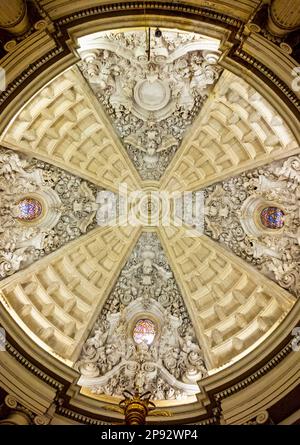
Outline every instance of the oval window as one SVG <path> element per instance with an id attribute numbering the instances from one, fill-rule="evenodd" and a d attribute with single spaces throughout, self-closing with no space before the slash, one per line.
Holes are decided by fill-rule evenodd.
<path id="1" fill-rule="evenodd" d="M 267 207 L 262 210 L 260 216 L 262 224 L 266 227 L 272 229 L 279 229 L 283 227 L 284 223 L 284 213 L 280 208 L 274 207 Z"/>
<path id="2" fill-rule="evenodd" d="M 36 199 L 28 197 L 21 199 L 17 204 L 18 210 L 16 218 L 23 221 L 32 221 L 40 217 L 40 216 L 42 212 L 42 204 Z"/>
<path id="3" fill-rule="evenodd" d="M 155 325 L 154 324 L 151 320 L 147 319 L 141 319 L 137 321 L 133 331 L 133 336 L 135 343 L 139 344 L 143 342 L 149 345 L 152 343 L 155 337 L 156 333 Z"/>

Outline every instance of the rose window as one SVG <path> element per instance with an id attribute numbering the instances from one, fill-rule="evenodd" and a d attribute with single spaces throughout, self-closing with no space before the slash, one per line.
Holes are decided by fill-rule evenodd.
<path id="1" fill-rule="evenodd" d="M 40 217 L 40 216 L 42 212 L 42 205 L 37 199 L 26 197 L 18 202 L 17 204 L 18 210 L 17 219 L 24 221 L 31 221 L 35 220 Z"/>
<path id="2" fill-rule="evenodd" d="M 276 207 L 267 207 L 262 210 L 260 216 L 262 224 L 266 227 L 270 229 L 279 229 L 283 227 L 284 223 L 284 212 L 280 209 Z"/>

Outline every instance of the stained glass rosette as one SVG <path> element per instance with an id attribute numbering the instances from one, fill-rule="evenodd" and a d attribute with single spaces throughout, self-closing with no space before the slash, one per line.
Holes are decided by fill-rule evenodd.
<path id="1" fill-rule="evenodd" d="M 135 343 L 139 344 L 143 342 L 149 345 L 153 342 L 156 332 L 155 326 L 153 322 L 151 320 L 147 319 L 142 319 L 138 320 L 134 328 L 133 333 L 133 338 L 135 342 Z"/>
<path id="2" fill-rule="evenodd" d="M 283 227 L 284 225 L 284 213 L 280 208 L 274 207 L 266 207 L 261 211 L 260 218 L 262 223 L 266 228 L 273 229 L 279 229 Z"/>
<path id="3" fill-rule="evenodd" d="M 40 217 L 42 213 L 42 204 L 36 199 L 28 197 L 21 199 L 17 204 L 18 208 L 17 220 L 18 219 L 21 221 L 33 221 Z"/>

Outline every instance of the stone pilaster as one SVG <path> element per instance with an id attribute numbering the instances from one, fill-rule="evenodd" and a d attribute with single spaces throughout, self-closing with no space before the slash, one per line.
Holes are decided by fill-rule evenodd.
<path id="1" fill-rule="evenodd" d="M 20 405 L 17 401 L 14 396 L 8 394 L 5 398 L 6 413 L 5 417 L 0 420 L 0 425 L 27 425 L 31 424 L 31 420 L 29 414 L 30 413 L 25 412 L 25 409 L 23 410 Z"/>
<path id="2" fill-rule="evenodd" d="M 275 36 L 282 37 L 291 32 L 297 29 L 300 25 L 300 2 L 292 0 L 273 0 L 270 6 L 267 27 L 268 31 Z"/>
<path id="3" fill-rule="evenodd" d="M 0 28 L 8 32 L 13 35 L 21 35 L 28 31 L 30 25 L 27 10 L 26 0 L 1 0 L 0 17 Z"/>

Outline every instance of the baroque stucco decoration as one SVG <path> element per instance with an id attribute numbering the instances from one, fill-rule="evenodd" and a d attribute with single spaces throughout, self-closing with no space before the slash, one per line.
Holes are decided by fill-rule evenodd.
<path id="1" fill-rule="evenodd" d="M 281 161 L 276 161 L 264 167 L 247 172 L 205 189 L 205 233 L 229 248 L 236 254 L 256 266 L 260 271 L 296 296 L 300 296 L 300 248 L 300 209 L 299 205 L 300 193 L 300 156 L 293 156 Z M 280 230 L 268 229 L 259 224 L 260 210 L 269 205 L 282 209 L 285 215 L 284 225 Z"/>
<path id="2" fill-rule="evenodd" d="M 79 384 L 89 389 L 94 393 L 121 397 L 123 391 L 137 388 L 141 391 L 151 390 L 155 399 L 183 399 L 200 391 L 196 382 L 207 374 L 202 352 L 195 335 L 194 330 L 185 305 L 156 234 L 152 233 L 143 233 L 102 310 L 89 337 L 85 343 L 76 367 L 81 373 Z M 133 331 L 136 321 L 142 318 L 150 319 L 156 325 L 156 333 L 153 343 L 148 346 L 145 341 L 138 344 L 134 342 Z"/>
<path id="3" fill-rule="evenodd" d="M 99 207 L 96 201 L 97 187 L 58 168 L 39 160 L 27 158 L 9 150 L 1 149 L 0 154 L 0 170 L 1 178 L 0 187 L 2 204 L 0 214 L 1 225 L 0 242 L 0 277 L 4 278 L 27 266 L 33 262 L 52 252 L 71 241 L 86 233 L 96 226 L 96 213 Z M 18 221 L 18 203 L 22 197 L 31 197 L 43 202 L 43 216 L 36 221 L 26 222 Z"/>
<path id="4" fill-rule="evenodd" d="M 208 94 L 218 78 L 221 70 L 217 63 L 219 56 L 218 41 L 194 34 L 163 30 L 162 36 L 158 39 L 151 33 L 149 59 L 147 52 L 147 35 L 144 31 L 99 33 L 92 39 L 80 39 L 81 45 L 80 53 L 82 58 L 79 66 L 100 101 L 113 121 L 114 126 L 122 140 L 129 155 L 143 180 L 159 180 L 180 144 L 185 132 L 199 112 Z"/>
<path id="5" fill-rule="evenodd" d="M 56 76 L 67 58 L 69 64 L 76 57 L 69 54 L 65 41 L 68 31 L 75 27 L 81 34 L 97 21 L 97 26 L 113 26 L 119 21 L 120 13 L 124 14 L 124 26 L 130 25 L 129 21 L 136 14 L 143 15 L 143 3 L 129 2 L 117 3 L 104 1 L 95 6 L 93 1 L 85 2 L 80 0 L 75 2 L 64 0 L 43 0 L 39 2 L 28 2 L 32 6 L 43 6 L 44 16 L 47 20 L 48 28 L 36 27 L 32 26 L 30 38 L 25 43 L 18 41 L 13 51 L 10 41 L 10 49 L 2 51 L 2 64 L 8 75 L 9 88 L 1 96 L 1 103 L 9 105 L 3 114 L 2 125 L 10 120 L 15 111 L 15 106 L 9 107 L 10 101 L 14 100 L 18 107 L 25 102 L 27 90 L 32 94 L 36 91 L 38 82 L 47 82 L 50 76 Z M 291 83 L 293 79 L 292 68 L 297 62 L 291 57 L 286 57 L 286 53 L 281 52 L 279 46 L 272 45 L 255 32 L 247 33 L 247 28 L 254 15 L 260 1 L 256 0 L 242 1 L 231 2 L 227 0 L 218 2 L 207 2 L 209 7 L 197 8 L 194 1 L 187 0 L 183 3 L 154 3 L 155 10 L 151 10 L 152 5 L 147 5 L 146 15 L 154 22 L 162 17 L 173 24 L 177 22 L 179 26 L 200 28 L 203 26 L 217 33 L 218 29 L 228 28 L 228 36 L 224 35 L 224 45 L 232 49 L 226 56 L 225 64 L 235 67 L 236 71 L 244 78 L 250 77 L 255 85 L 260 85 L 266 98 L 275 99 L 276 95 L 281 91 L 291 109 L 299 107 L 299 101 L 296 93 L 291 90 Z M 296 384 L 297 358 L 295 364 L 286 359 L 286 348 L 276 355 L 271 355 L 271 348 L 263 351 L 262 356 L 270 361 L 258 370 L 255 364 L 255 372 L 247 376 L 241 372 L 245 369 L 241 365 L 235 374 L 234 386 L 230 386 L 227 379 L 221 388 L 213 387 L 213 391 L 209 391 L 213 386 L 210 381 L 205 387 L 214 400 L 218 401 L 219 413 L 223 422 L 228 423 L 244 423 L 250 411 L 254 412 L 263 398 L 268 405 L 267 409 L 285 395 L 284 391 Z M 88 423 L 100 423 L 101 413 L 95 405 L 86 406 L 85 414 L 82 400 L 78 400 L 72 395 L 77 392 L 64 383 L 64 388 L 59 387 L 60 395 L 67 394 L 65 405 L 61 407 L 61 412 L 57 406 L 57 413 L 69 412 L 69 418 Z M 27 408 L 32 402 L 37 412 L 49 406 L 53 399 L 49 400 L 46 385 L 41 391 L 37 391 L 39 380 L 35 379 L 34 391 L 29 390 L 29 383 L 26 387 L 27 391 L 22 391 L 26 396 L 23 401 Z M 28 356 L 20 358 L 21 352 L 15 350 L 13 355 L 32 372 L 32 367 L 40 378 L 42 373 L 37 369 L 36 360 L 34 365 L 28 362 Z M 55 387 L 53 383 L 54 377 L 62 378 L 61 368 L 55 366 L 55 373 L 52 366 L 50 376 L 43 374 L 43 379 Z M 7 364 L 7 378 L 12 392 L 16 389 L 12 379 L 12 368 Z M 261 381 L 260 386 L 250 384 L 276 366 L 276 370 Z M 78 156 L 70 157 L 73 162 L 84 162 L 83 151 L 78 149 Z M 273 5 L 282 3 L 284 14 L 288 15 L 287 0 L 282 0 L 272 1 Z M 282 114 L 286 113 L 288 106 L 278 97 L 278 110 L 282 109 Z M 276 158 L 272 152 L 268 152 L 266 157 L 260 156 L 261 163 Z M 241 168 L 252 168 L 257 165 L 251 157 L 249 164 L 241 164 Z M 183 421 L 191 421 L 187 413 L 179 414 L 177 409 L 177 420 L 181 415 Z M 39 150 L 41 146 L 45 151 L 49 144 L 47 138 L 45 144 L 36 143 Z M 283 341 L 283 333 L 290 333 L 285 323 L 282 331 L 281 342 Z M 269 95 L 268 86 L 274 87 L 274 95 Z M 220 422 L 212 417 L 202 422 Z M 276 344 L 274 348 L 278 346 L 277 337 L 268 339 Z M 235 404 L 237 400 L 236 391 L 240 391 L 239 405 Z M 297 20 L 297 14 L 290 15 L 289 20 Z M 41 72 L 39 81 L 35 83 L 35 76 Z M 88 407 L 94 413 L 88 418 Z M 21 379 L 18 379 L 18 389 L 20 394 Z M 35 400 L 43 394 L 43 402 Z M 61 139 L 60 139 L 55 146 L 61 148 Z M 103 261 L 101 256 L 97 268 L 102 265 Z M 61 268 L 62 262 L 57 267 L 57 276 Z M 101 288 L 106 287 L 101 276 Z M 290 372 L 293 368 L 294 378 L 293 383 Z M 84 284 L 85 291 L 91 276 Z M 287 122 L 292 115 L 292 112 L 287 114 Z M 19 285 L 16 289 L 16 295 L 20 294 Z M 53 154 L 58 158 L 57 147 Z M 245 380 L 238 381 L 237 374 Z M 195 409 L 195 416 L 199 411 L 198 405 Z M 225 154 L 232 142 L 225 147 Z M 87 294 L 93 300 L 89 288 Z M 200 188 L 202 184 L 197 184 L 194 189 Z M 292 353 L 288 355 L 294 358 L 297 354 Z M 97 157 L 101 159 L 102 155 L 97 152 Z M 205 25 L 206 18 L 209 22 L 209 26 Z M 258 395 L 258 403 L 253 399 Z M 67 139 L 66 144 L 73 148 Z M 289 154 L 287 150 L 283 149 L 283 153 Z M 285 28 L 291 28 L 289 22 Z M 67 153 L 63 146 L 62 153 Z M 257 301 L 262 297 L 259 293 Z M 256 282 L 260 281 L 257 274 Z M 211 263 L 216 263 L 214 257 Z M 46 364 L 42 363 L 45 371 Z M 76 251 L 76 258 L 80 255 Z M 70 401 L 68 395 L 72 393 Z M 249 391 L 245 388 L 250 385 Z M 116 238 L 114 232 L 112 239 Z M 77 325 L 74 330 L 78 332 Z M 68 126 L 67 132 L 71 133 Z M 68 422 L 65 415 L 64 421 Z M 108 249 L 111 250 L 111 242 Z M 12 328 L 12 338 L 14 333 Z M 250 366 L 254 366 L 252 361 Z M 224 398 L 229 397 L 228 401 Z M 245 409 L 241 410 L 242 405 Z"/>

